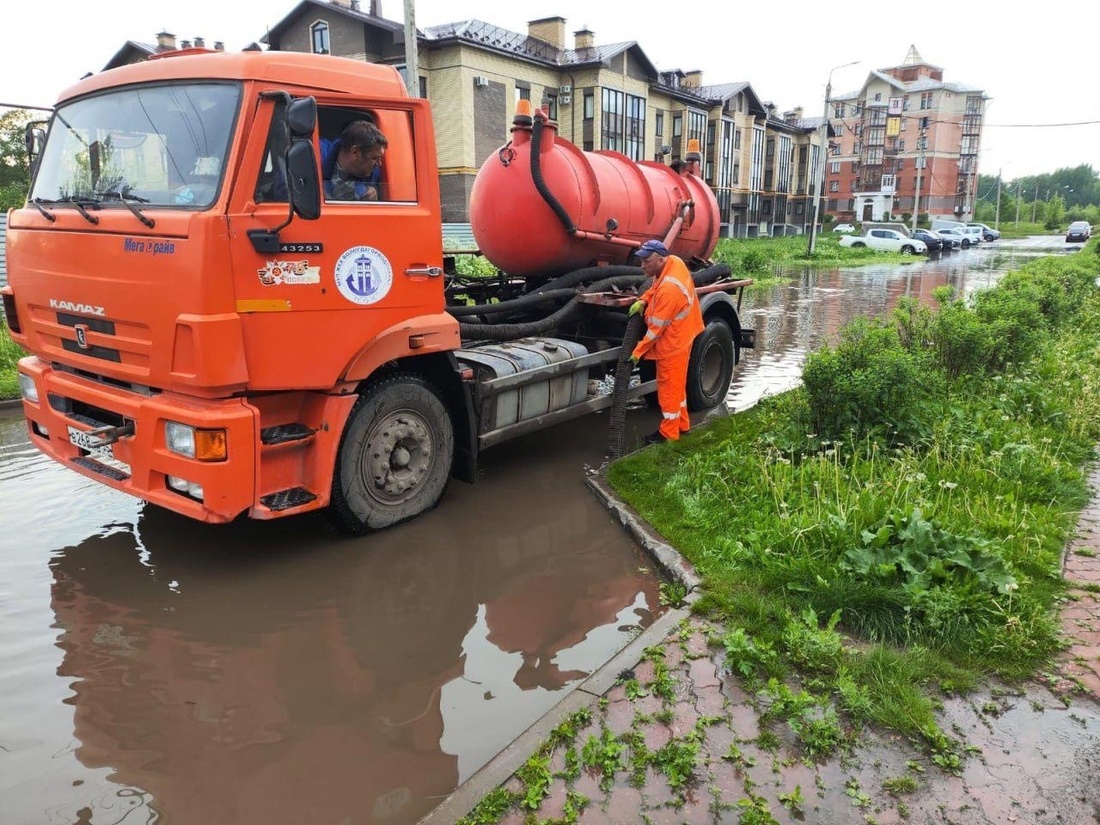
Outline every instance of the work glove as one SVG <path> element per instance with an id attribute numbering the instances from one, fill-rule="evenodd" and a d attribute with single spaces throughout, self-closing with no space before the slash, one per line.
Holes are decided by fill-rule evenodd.
<path id="1" fill-rule="evenodd" d="M 632 353 L 630 357 L 630 361 L 635 365 L 639 364 L 640 357 L 637 355 Z"/>
<path id="2" fill-rule="evenodd" d="M 636 314 L 644 310 L 645 306 L 646 306 L 645 302 L 641 300 L 636 300 L 630 307 L 628 313 L 628 317 Z"/>

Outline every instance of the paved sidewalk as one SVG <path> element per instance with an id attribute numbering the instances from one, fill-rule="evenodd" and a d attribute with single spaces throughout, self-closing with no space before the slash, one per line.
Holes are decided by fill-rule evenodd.
<path id="1" fill-rule="evenodd" d="M 866 730 L 853 754 L 822 760 L 809 759 L 786 724 L 762 724 L 759 701 L 743 692 L 737 679 L 723 670 L 723 653 L 714 643 L 721 630 L 683 610 L 670 612 L 448 799 L 422 825 L 452 824 L 498 786 L 522 794 L 535 780 L 545 782 L 548 791 L 535 810 L 511 809 L 498 820 L 506 825 L 577 822 L 586 825 L 677 825 L 681 823 L 822 823 L 999 825 L 1003 823 L 1081 825 L 1100 822 L 1100 591 L 1100 472 L 1089 478 L 1095 494 L 1065 555 L 1065 578 L 1078 584 L 1062 611 L 1064 630 L 1070 644 L 1045 684 L 1031 683 L 1020 688 L 991 685 L 973 695 L 944 701 L 941 728 L 975 749 L 964 760 L 958 777 L 942 769 L 918 746 L 898 736 Z M 601 479 L 595 478 L 589 484 L 671 577 L 693 587 L 698 581 L 690 565 L 624 505 Z M 607 776 L 577 768 L 578 755 L 585 744 L 622 767 Z M 571 719 L 577 728 L 573 746 L 544 747 L 555 725 Z M 660 754 L 661 773 L 651 766 L 631 774 L 632 751 Z M 547 759 L 541 764 L 528 761 L 541 748 Z"/>

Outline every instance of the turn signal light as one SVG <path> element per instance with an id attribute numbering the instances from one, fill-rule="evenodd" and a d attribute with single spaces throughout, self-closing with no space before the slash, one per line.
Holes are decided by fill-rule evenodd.
<path id="1" fill-rule="evenodd" d="M 227 438 L 225 429 L 196 429 L 195 434 L 195 459 L 202 461 L 224 461 L 227 456 Z"/>

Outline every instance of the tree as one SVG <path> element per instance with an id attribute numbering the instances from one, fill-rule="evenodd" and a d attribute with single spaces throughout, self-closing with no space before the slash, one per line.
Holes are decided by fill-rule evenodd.
<path id="1" fill-rule="evenodd" d="M 1055 194 L 1046 205 L 1044 216 L 1044 225 L 1047 230 L 1058 230 L 1064 223 L 1066 211 L 1065 208 L 1065 202 L 1060 194 Z"/>
<path id="2" fill-rule="evenodd" d="M 30 187 L 30 178 L 24 134 L 25 126 L 33 117 L 32 113 L 23 109 L 13 109 L 0 114 L 0 211 L 5 211 L 12 207 L 19 207 L 24 204 Z"/>

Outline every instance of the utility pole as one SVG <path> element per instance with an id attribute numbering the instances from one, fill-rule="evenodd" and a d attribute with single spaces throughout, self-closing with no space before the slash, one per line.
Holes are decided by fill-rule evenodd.
<path id="1" fill-rule="evenodd" d="M 918 225 L 919 213 L 919 205 L 921 189 L 922 173 L 925 162 L 925 132 L 922 126 L 918 138 L 918 143 L 919 155 L 917 161 L 917 172 L 915 194 L 914 212 L 912 222 L 912 229 L 915 231 Z"/>
<path id="2" fill-rule="evenodd" d="M 834 67 L 829 73 L 826 87 L 823 120 L 821 130 L 819 154 L 815 177 L 815 184 L 813 208 L 813 219 L 811 224 L 808 248 L 808 255 L 814 255 L 818 221 L 821 216 L 821 205 L 823 198 L 824 173 L 829 142 L 828 138 L 829 124 L 829 110 L 831 94 L 831 74 L 838 69 L 856 65 L 861 61 L 854 61 L 849 63 Z"/>
<path id="3" fill-rule="evenodd" d="M 1002 184 L 1001 169 L 998 169 L 997 197 L 995 217 L 995 228 L 999 230 L 999 226 L 1001 205 L 1001 188 Z"/>
<path id="4" fill-rule="evenodd" d="M 405 78 L 408 95 L 414 98 L 419 96 L 418 47 L 417 33 L 415 23 L 414 0 L 404 0 L 404 13 L 405 19 L 404 38 L 406 69 Z"/>

